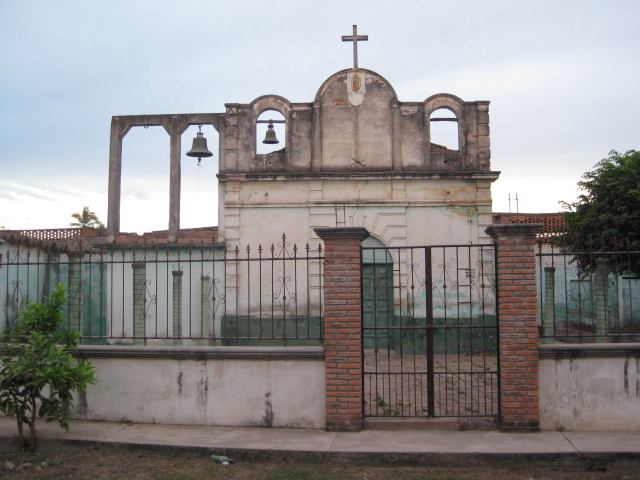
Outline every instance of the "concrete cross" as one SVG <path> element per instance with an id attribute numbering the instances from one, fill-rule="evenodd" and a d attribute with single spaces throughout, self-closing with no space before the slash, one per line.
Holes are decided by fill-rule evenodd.
<path id="1" fill-rule="evenodd" d="M 342 36 L 342 41 L 344 42 L 348 41 L 352 41 L 353 43 L 354 68 L 358 68 L 357 51 L 357 41 L 368 41 L 368 35 L 363 35 L 357 36 L 357 25 L 353 25 L 353 36 Z"/>

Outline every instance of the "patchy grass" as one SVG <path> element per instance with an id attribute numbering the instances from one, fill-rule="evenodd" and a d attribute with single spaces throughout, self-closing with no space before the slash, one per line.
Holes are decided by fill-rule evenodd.
<path id="1" fill-rule="evenodd" d="M 19 467 L 27 463 L 31 465 L 18 470 L 0 470 L 0 479 L 15 480 L 30 479 L 53 480 L 173 480 L 231 479 L 236 480 L 532 480 L 625 480 L 638 479 L 637 469 L 632 471 L 583 472 L 554 469 L 530 468 L 524 465 L 518 467 L 470 468 L 402 467 L 323 465 L 314 465 L 285 462 L 239 462 L 226 466 L 213 463 L 207 456 L 134 451 L 116 448 L 91 448 L 76 447 L 57 453 L 18 454 L 0 453 L 0 469 L 7 460 Z"/>

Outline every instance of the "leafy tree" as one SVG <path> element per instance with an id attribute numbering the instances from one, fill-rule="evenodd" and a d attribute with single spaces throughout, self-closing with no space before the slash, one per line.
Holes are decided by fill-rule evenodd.
<path id="1" fill-rule="evenodd" d="M 62 332 L 61 328 L 64 318 L 61 312 L 66 300 L 64 285 L 58 285 L 43 303 L 29 303 L 13 325 L 7 329 L 3 354 L 0 358 L 0 411 L 10 416 L 16 416 L 21 450 L 26 448 L 33 453 L 36 449 L 36 416 L 45 417 L 47 422 L 57 421 L 68 432 L 70 413 L 73 404 L 72 391 L 85 392 L 88 384 L 94 384 L 97 380 L 94 369 L 90 362 L 76 361 L 69 350 L 77 348 L 79 333 L 70 331 Z M 29 427 L 29 439 L 25 438 L 24 431 L 25 424 Z"/>
<path id="2" fill-rule="evenodd" d="M 622 252 L 609 256 L 612 272 L 620 274 L 634 274 L 640 278 L 640 255 L 629 255 L 623 252 L 640 250 L 640 152 L 632 150 L 622 154 L 612 149 L 608 157 L 596 164 L 594 169 L 585 173 L 578 185 L 582 192 L 575 203 L 561 202 L 565 211 L 566 233 L 558 237 L 558 244 L 565 251 L 576 254 L 578 265 L 586 272 L 591 271 L 594 257 L 590 252 Z"/>
<path id="3" fill-rule="evenodd" d="M 100 221 L 95 213 L 91 211 L 88 206 L 84 206 L 81 213 L 74 213 L 70 216 L 76 220 L 76 222 L 71 222 L 68 226 L 77 227 L 104 228 L 104 224 Z"/>

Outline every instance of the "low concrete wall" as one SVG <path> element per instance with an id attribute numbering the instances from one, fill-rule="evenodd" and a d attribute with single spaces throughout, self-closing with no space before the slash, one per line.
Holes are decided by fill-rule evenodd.
<path id="1" fill-rule="evenodd" d="M 589 430 L 612 431 L 617 430 L 640 431 L 640 344 L 586 344 L 582 345 L 540 345 L 540 388 L 541 428 L 547 430 Z"/>
<path id="2" fill-rule="evenodd" d="M 286 427 L 299 428 L 325 428 L 324 352 L 322 347 L 163 347 L 91 346 L 79 348 L 78 356 L 90 360 L 95 366 L 100 381 L 95 385 L 90 386 L 86 395 L 79 395 L 76 401 L 75 419 L 195 425 Z"/>

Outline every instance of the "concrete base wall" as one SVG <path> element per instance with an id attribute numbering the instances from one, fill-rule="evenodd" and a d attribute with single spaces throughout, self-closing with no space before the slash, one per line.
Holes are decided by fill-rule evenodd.
<path id="1" fill-rule="evenodd" d="M 75 419 L 192 425 L 253 426 L 303 428 L 325 428 L 324 361 L 323 347 L 123 347 L 109 346 L 105 347 L 81 347 L 79 355 L 95 364 L 99 382 L 89 387 L 87 394 L 77 396 Z"/>
<path id="2" fill-rule="evenodd" d="M 540 350 L 540 390 L 541 428 L 547 430 L 640 431 L 640 344 L 592 344 L 588 345 L 541 345 Z"/>

